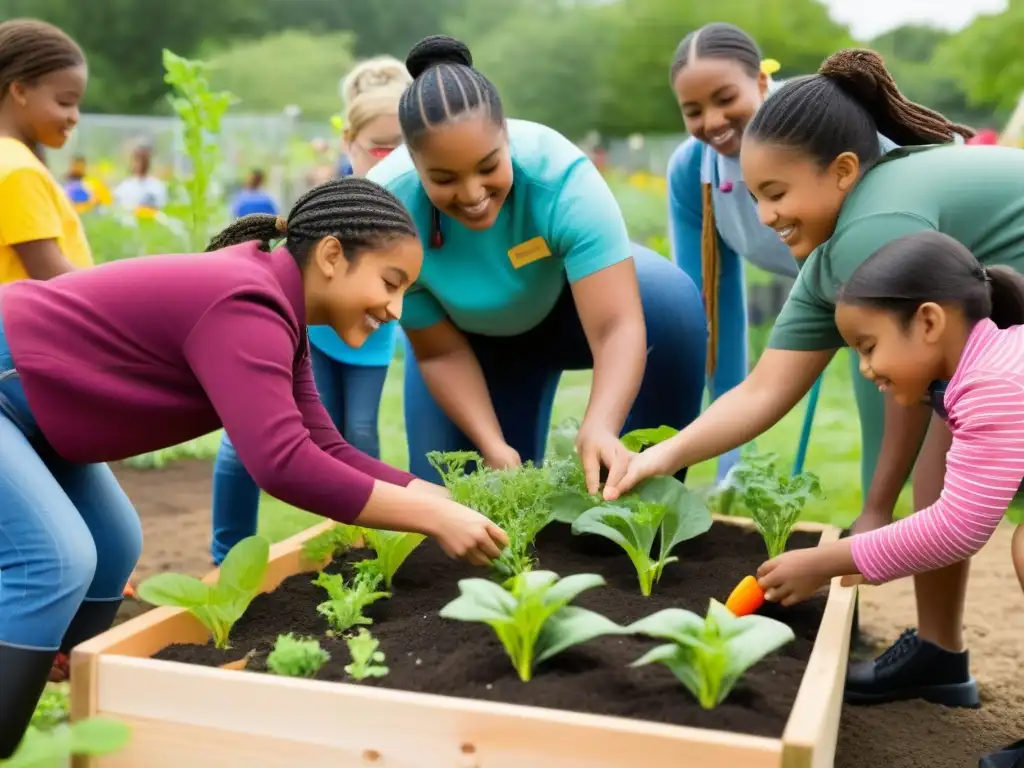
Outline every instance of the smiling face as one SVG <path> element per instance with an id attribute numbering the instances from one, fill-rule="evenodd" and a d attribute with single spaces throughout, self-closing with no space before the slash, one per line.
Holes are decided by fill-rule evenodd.
<path id="1" fill-rule="evenodd" d="M 473 115 L 433 128 L 418 142 L 412 154 L 421 182 L 430 200 L 438 210 L 472 230 L 485 230 L 493 225 L 512 186 L 513 172 L 507 135 L 503 125 L 497 125 L 485 115 Z"/>
<path id="2" fill-rule="evenodd" d="M 702 57 L 686 63 L 676 76 L 673 86 L 688 132 L 700 141 L 708 144 L 721 154 L 731 156 L 739 155 L 743 130 L 762 103 L 767 92 L 767 76 L 762 73 L 754 76 L 737 61 L 718 57 Z"/>
<path id="3" fill-rule="evenodd" d="M 390 240 L 373 249 L 366 249 L 355 255 L 354 262 L 346 259 L 339 241 L 333 237 L 326 237 L 315 245 L 306 267 L 307 321 L 310 325 L 323 324 L 331 326 L 345 343 L 353 348 L 359 348 L 375 330 L 385 323 L 397 321 L 401 316 L 403 298 L 408 287 L 418 278 L 423 258 L 423 248 L 418 238 L 404 237 Z"/>
<path id="4" fill-rule="evenodd" d="M 935 303 L 923 303 L 905 326 L 894 313 L 865 306 L 839 303 L 836 309 L 836 324 L 845 341 L 859 356 L 860 372 L 883 392 L 889 392 L 897 403 L 907 406 L 919 403 L 927 396 L 929 386 L 935 379 L 948 378 L 950 374 L 946 369 L 947 347 L 946 338 L 950 319 L 946 309 Z"/>
<path id="5" fill-rule="evenodd" d="M 832 237 L 843 201 L 859 177 L 860 165 L 856 155 L 850 151 L 840 154 L 825 169 L 814 159 L 794 148 L 761 142 L 747 134 L 743 140 L 740 163 L 744 180 L 757 205 L 759 217 L 763 224 L 775 230 L 797 260 L 805 260 L 814 249 Z"/>
<path id="6" fill-rule="evenodd" d="M 31 142 L 55 149 L 63 147 L 80 119 L 79 105 L 84 95 L 87 82 L 87 68 L 83 65 L 57 70 L 42 76 L 30 83 L 14 82 L 3 100 L 16 108 L 15 121 L 23 135 Z"/>
<path id="7" fill-rule="evenodd" d="M 396 111 L 392 114 L 381 115 L 371 120 L 361 127 L 357 134 L 346 136 L 346 146 L 355 176 L 364 176 L 378 163 L 386 157 L 403 142 Z"/>

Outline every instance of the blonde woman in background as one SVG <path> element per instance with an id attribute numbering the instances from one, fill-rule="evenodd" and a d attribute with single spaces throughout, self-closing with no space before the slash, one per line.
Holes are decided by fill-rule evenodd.
<path id="1" fill-rule="evenodd" d="M 309 326 L 310 351 L 317 388 L 324 405 L 338 429 L 348 442 L 372 457 L 379 458 L 378 414 L 380 401 L 389 365 L 394 355 L 397 323 L 387 323 L 374 332 L 360 349 L 349 348 L 329 326 Z M 363 176 L 402 142 L 397 115 L 399 98 L 411 79 L 404 65 L 392 57 L 379 57 L 359 63 L 341 82 L 341 94 L 345 104 L 344 142 L 355 176 Z M 260 490 L 243 466 L 225 433 L 215 465 L 213 487 L 213 538 L 211 550 L 214 563 L 218 565 L 233 545 L 243 538 L 256 532 Z"/>

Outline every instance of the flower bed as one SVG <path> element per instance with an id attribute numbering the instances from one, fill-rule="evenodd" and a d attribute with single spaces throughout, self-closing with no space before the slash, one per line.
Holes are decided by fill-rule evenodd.
<path id="1" fill-rule="evenodd" d="M 72 717 L 102 714 L 121 718 L 133 726 L 132 744 L 114 757 L 79 761 L 80 766 L 341 766 L 535 768 L 599 768 L 634 765 L 641 754 L 646 767 L 734 765 L 803 767 L 832 765 L 847 657 L 854 591 L 833 584 L 828 595 L 789 610 L 768 606 L 761 611 L 789 623 L 797 638 L 751 668 L 721 706 L 703 710 L 665 665 L 629 666 L 658 642 L 633 635 L 608 635 L 577 645 L 537 665 L 531 682 L 522 682 L 487 625 L 444 620 L 437 612 L 459 594 L 458 579 L 484 574 L 447 560 L 430 541 L 416 549 L 396 574 L 393 595 L 366 608 L 391 673 L 354 685 L 343 669 L 350 660 L 344 641 L 323 636 L 328 626 L 316 608 L 325 595 L 312 581 L 300 549 L 316 529 L 274 547 L 261 594 L 231 631 L 232 651 L 219 651 L 207 645 L 208 632 L 183 609 L 159 608 L 76 648 L 72 661 Z M 619 547 L 600 537 L 573 536 L 566 525 L 552 524 L 536 539 L 540 566 L 564 575 L 593 572 L 607 583 L 584 592 L 573 602 L 623 625 L 672 606 L 704 614 L 710 596 L 724 600 L 730 589 L 764 559 L 764 542 L 745 520 L 718 521 L 708 532 L 675 548 L 679 561 L 668 566 L 649 598 L 639 594 L 636 571 Z M 312 681 L 264 674 L 267 655 L 279 633 L 317 636 L 332 657 Z M 838 537 L 836 528 L 802 525 L 788 546 L 809 546 Z M 253 651 L 246 672 L 216 668 Z M 366 555 L 354 550 L 338 558 L 335 567 Z"/>

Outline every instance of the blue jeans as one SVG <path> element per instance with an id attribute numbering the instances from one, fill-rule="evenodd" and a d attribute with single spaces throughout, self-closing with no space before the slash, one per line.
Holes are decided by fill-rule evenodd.
<path id="1" fill-rule="evenodd" d="M 310 352 L 314 376 L 321 400 L 335 425 L 348 442 L 368 455 L 379 458 L 379 440 L 378 425 L 380 401 L 388 370 L 388 366 L 361 366 L 346 364 L 333 359 L 311 345 Z M 213 479 L 213 530 L 211 552 L 214 563 L 219 565 L 229 550 L 240 540 L 255 533 L 257 529 L 260 490 L 242 464 L 225 432 L 215 463 Z"/>
<path id="2" fill-rule="evenodd" d="M 56 650 L 82 601 L 118 601 L 142 551 L 142 531 L 138 515 L 106 464 L 72 464 L 59 457 L 45 440 L 31 412 L 0 323 L 0 643 L 37 650 Z"/>
<path id="3" fill-rule="evenodd" d="M 667 425 L 681 429 L 695 419 L 700 410 L 704 390 L 707 329 L 701 297 L 695 285 L 679 267 L 650 250 L 634 244 L 633 248 L 646 324 L 648 354 L 641 388 L 622 431 Z M 525 460 L 543 461 L 555 393 L 563 371 L 592 369 L 592 355 L 568 286 L 554 309 L 538 326 L 514 338 L 465 334 L 481 365 L 501 428 L 509 445 Z M 438 482 L 438 476 L 425 457 L 431 451 L 474 450 L 474 446 L 434 401 L 424 382 L 412 350 L 406 340 L 404 402 L 411 472 L 424 480 Z"/>

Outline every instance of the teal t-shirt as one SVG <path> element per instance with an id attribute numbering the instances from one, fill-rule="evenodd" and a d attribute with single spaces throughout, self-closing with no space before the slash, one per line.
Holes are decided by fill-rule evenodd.
<path id="1" fill-rule="evenodd" d="M 446 318 L 465 332 L 495 336 L 515 336 L 534 328 L 549 314 L 566 286 L 632 256 L 624 218 L 610 189 L 592 162 L 577 146 L 551 128 L 522 120 L 507 120 L 514 178 L 513 187 L 493 227 L 483 231 L 471 231 L 447 216 L 441 215 L 442 247 L 433 249 L 429 244 L 433 208 L 421 184 L 407 149 L 403 145 L 368 173 L 367 177 L 391 190 L 411 212 L 426 250 L 421 276 L 405 297 L 401 323 L 408 331 L 428 328 Z"/>
<path id="2" fill-rule="evenodd" d="M 398 328 L 397 323 L 389 322 L 372 333 L 361 347 L 353 348 L 343 342 L 334 330 L 328 326 L 308 326 L 308 334 L 310 343 L 330 358 L 346 364 L 369 367 L 387 367 L 394 357 Z"/>

